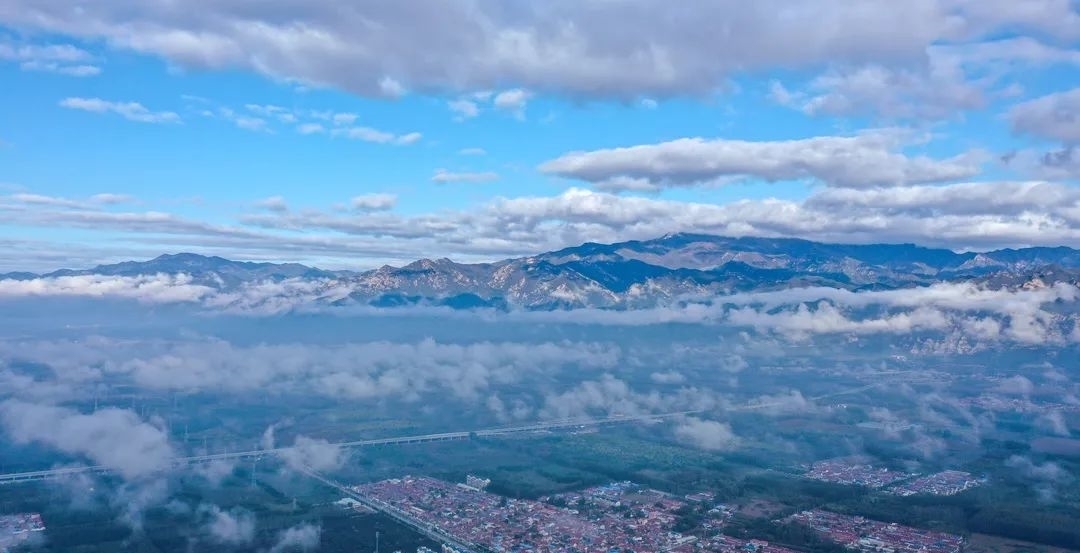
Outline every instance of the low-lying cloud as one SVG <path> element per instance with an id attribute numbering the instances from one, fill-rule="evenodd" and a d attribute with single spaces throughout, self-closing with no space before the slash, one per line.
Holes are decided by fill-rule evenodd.
<path id="1" fill-rule="evenodd" d="M 24 280 L 0 279 L 0 297 L 67 296 L 98 298 L 117 298 L 132 299 L 148 303 L 171 303 L 194 302 L 214 296 L 215 289 L 207 286 L 194 284 L 191 276 L 184 274 L 170 275 L 162 274 L 126 277 L 122 276 L 90 275 L 49 277 Z"/>
<path id="2" fill-rule="evenodd" d="M 677 439 L 699 448 L 711 451 L 722 451 L 731 449 L 737 446 L 739 440 L 732 430 L 729 424 L 721 422 L 689 417 L 676 426 L 674 433 Z"/>
<path id="3" fill-rule="evenodd" d="M 204 505 L 199 508 L 199 512 L 206 520 L 203 526 L 204 532 L 209 540 L 217 544 L 232 546 L 238 546 L 250 544 L 255 539 L 256 525 L 255 514 L 242 509 L 223 510 L 216 505 Z"/>
<path id="4" fill-rule="evenodd" d="M 853 291 L 823 286 L 689 298 L 687 303 L 622 310 L 583 308 L 562 311 L 482 310 L 467 311 L 433 307 L 376 308 L 347 302 L 351 289 L 345 281 L 289 279 L 283 281 L 249 283 L 233 290 L 219 290 L 196 283 L 186 275 L 157 275 L 140 277 L 53 277 L 24 280 L 0 280 L 0 297 L 55 296 L 134 299 L 145 303 L 187 303 L 197 306 L 197 312 L 262 316 L 286 313 L 333 313 L 348 317 L 399 317 L 428 314 L 447 318 L 611 325 L 648 325 L 674 323 L 727 325 L 800 338 L 823 334 L 905 334 L 956 331 L 982 342 L 1002 341 L 1026 344 L 1063 343 L 1078 340 L 1080 329 L 1074 314 L 1046 308 L 1052 304 L 1080 302 L 1080 288 L 1066 282 L 1018 288 L 991 288 L 971 282 L 938 284 L 918 288 L 882 291 Z M 325 385 L 360 393 L 370 382 L 328 379 Z"/>
<path id="5" fill-rule="evenodd" d="M 274 545 L 270 548 L 270 553 L 281 553 L 297 551 L 305 552 L 313 550 L 319 547 L 321 536 L 321 526 L 307 523 L 292 527 L 280 532 Z"/>
<path id="6" fill-rule="evenodd" d="M 280 450 L 279 455 L 287 466 L 296 470 L 330 471 L 340 468 L 345 461 L 345 456 L 341 448 L 324 439 L 310 438 L 306 436 L 297 436 L 291 448 Z"/>
<path id="7" fill-rule="evenodd" d="M 0 403 L 0 424 L 11 439 L 18 444 L 39 443 L 69 454 L 81 456 L 96 464 L 116 471 L 130 481 L 151 476 L 170 467 L 174 453 L 164 430 L 141 419 L 132 411 L 107 407 L 87 415 L 68 408 L 26 402 L 12 399 Z"/>

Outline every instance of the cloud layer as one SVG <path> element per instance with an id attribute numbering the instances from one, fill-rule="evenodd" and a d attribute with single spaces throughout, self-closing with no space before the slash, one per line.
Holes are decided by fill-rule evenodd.
<path id="1" fill-rule="evenodd" d="M 542 164 L 539 169 L 545 173 L 584 180 L 610 190 L 656 190 L 670 186 L 686 186 L 713 183 L 729 177 L 752 178 L 770 181 L 813 179 L 833 186 L 855 188 L 908 185 L 959 180 L 979 174 L 979 155 L 969 155 L 947 160 L 935 160 L 925 157 L 908 157 L 898 152 L 904 141 L 896 133 L 868 131 L 854 137 L 818 137 L 800 140 L 769 142 L 753 142 L 736 140 L 688 138 L 663 143 L 585 152 L 573 152 Z"/>
<path id="2" fill-rule="evenodd" d="M 856 243 L 911 243 L 961 249 L 975 249 L 1080 243 L 1080 194 L 1075 186 L 1045 180 L 978 182 L 816 189 L 804 200 L 774 199 L 741 200 L 718 204 L 616 194 L 573 187 L 552 196 L 497 197 L 466 209 L 404 215 L 396 212 L 396 202 L 388 195 L 365 195 L 354 201 L 354 208 L 289 210 L 288 198 L 275 198 L 271 205 L 264 201 L 231 224 L 213 224 L 165 212 L 132 210 L 131 202 L 106 204 L 92 198 L 74 199 L 22 193 L 0 196 L 0 213 L 11 225 L 79 230 L 88 237 L 107 232 L 114 239 L 83 244 L 13 241 L 0 258 L 0 266 L 10 270 L 55 269 L 58 264 L 83 259 L 88 266 L 106 259 L 127 260 L 138 250 L 149 258 L 174 248 L 258 259 L 289 259 L 361 269 L 384 261 L 402 264 L 439 252 L 463 262 L 531 255 L 588 242 L 608 243 L 634 239 L 651 239 L 674 231 L 735 236 L 791 236 L 827 242 Z M 605 182 L 653 188 L 676 177 L 649 172 L 619 177 L 624 168 L 610 167 L 584 176 Z M 890 182 L 894 177 L 903 180 L 906 169 L 889 168 L 887 163 L 865 169 L 879 177 L 843 182 Z M 862 170 L 863 161 L 846 168 L 842 159 L 827 162 L 841 172 Z M 678 178 L 685 182 L 708 177 L 694 170 Z M 630 162 L 641 166 L 647 156 Z"/>
<path id="3" fill-rule="evenodd" d="M 1062 40 L 1075 40 L 1080 18 L 1067 0 L 1041 0 L 1022 9 L 1003 1 L 973 3 L 960 0 L 916 0 L 901 10 L 886 10 L 875 4 L 854 6 L 844 0 L 786 2 L 771 0 L 751 3 L 727 1 L 681 9 L 645 0 L 585 3 L 566 0 L 509 8 L 498 2 L 478 1 L 453 5 L 426 2 L 406 8 L 382 4 L 346 5 L 330 0 L 252 9 L 242 2 L 216 2 L 181 11 L 166 1 L 113 0 L 96 3 L 75 14 L 61 0 L 10 2 L 0 8 L 0 20 L 11 26 L 105 40 L 116 47 L 163 57 L 172 63 L 189 68 L 240 68 L 317 85 L 328 84 L 363 95 L 395 97 L 407 91 L 488 90 L 508 81 L 526 89 L 588 97 L 668 96 L 711 92 L 736 72 L 776 68 L 814 68 L 825 62 L 853 66 L 875 63 L 890 66 L 921 66 L 928 46 L 941 41 L 971 41 L 1003 29 L 1020 29 Z M 515 109 L 523 100 L 521 94 L 504 93 L 501 105 Z M 713 24 L 725 22 L 719 33 Z"/>

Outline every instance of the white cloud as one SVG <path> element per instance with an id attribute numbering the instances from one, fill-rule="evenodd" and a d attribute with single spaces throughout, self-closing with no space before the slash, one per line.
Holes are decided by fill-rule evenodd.
<path id="1" fill-rule="evenodd" d="M 137 201 L 134 197 L 126 194 L 104 193 L 100 193 L 91 196 L 89 199 L 92 203 L 107 205 L 113 205 L 129 203 L 133 203 Z"/>
<path id="2" fill-rule="evenodd" d="M 291 111 L 281 106 L 266 104 L 245 104 L 244 108 L 262 118 L 275 119 L 283 123 L 292 124 L 298 121 L 297 115 Z"/>
<path id="3" fill-rule="evenodd" d="M 685 138 L 662 143 L 601 150 L 572 152 L 542 164 L 539 169 L 544 173 L 582 180 L 612 189 L 660 189 L 665 187 L 700 185 L 731 177 L 755 178 L 770 181 L 812 179 L 836 187 L 867 188 L 878 186 L 896 186 L 963 179 L 980 173 L 982 156 L 969 154 L 943 160 L 909 156 L 899 152 L 911 138 L 894 131 L 869 131 L 853 136 L 828 136 L 797 140 L 762 142 L 720 139 Z"/>
<path id="4" fill-rule="evenodd" d="M 190 469 L 195 475 L 205 480 L 207 484 L 213 487 L 219 487 L 225 480 L 233 475 L 236 469 L 237 464 L 237 460 L 215 460 L 205 463 L 200 463 Z"/>
<path id="5" fill-rule="evenodd" d="M 99 98 L 91 98 L 69 97 L 58 103 L 61 107 L 98 113 L 112 112 L 132 121 L 147 123 L 177 123 L 181 121 L 180 116 L 174 112 L 168 111 L 153 112 L 138 102 L 114 102 L 103 100 Z"/>
<path id="6" fill-rule="evenodd" d="M 293 446 L 278 453 L 286 464 L 295 470 L 301 470 L 328 471 L 340 468 L 345 460 L 344 452 L 337 446 L 324 439 L 315 439 L 304 436 L 296 436 Z"/>
<path id="7" fill-rule="evenodd" d="M 867 115 L 883 118 L 947 119 L 956 117 L 966 111 L 984 108 L 995 97 L 1007 97 L 1018 93 L 1014 76 L 1033 67 L 1064 63 L 1080 65 L 1080 52 L 1048 45 L 1029 37 L 1016 37 L 982 42 L 930 46 L 926 48 L 925 63 L 900 66 L 877 63 L 834 66 L 800 89 L 790 90 L 778 81 L 771 82 L 769 96 L 776 103 L 801 110 L 810 115 Z"/>
<path id="8" fill-rule="evenodd" d="M 256 205 L 261 208 L 274 212 L 283 213 L 289 210 L 288 202 L 281 196 L 272 196 L 256 202 Z"/>
<path id="9" fill-rule="evenodd" d="M 359 126 L 354 126 L 350 127 L 335 127 L 329 131 L 332 136 L 339 136 L 351 139 L 383 144 L 411 145 L 419 141 L 422 137 L 421 133 L 414 132 L 401 135 L 397 135 L 369 127 Z"/>
<path id="10" fill-rule="evenodd" d="M 250 117 L 237 117 L 233 119 L 234 124 L 239 128 L 246 130 L 258 132 L 269 132 L 269 129 L 267 121 L 263 119 Z"/>
<path id="11" fill-rule="evenodd" d="M 128 298 L 149 303 L 173 303 L 194 302 L 207 297 L 214 291 L 206 286 L 194 284 L 189 274 L 169 275 L 160 274 L 129 277 L 117 276 L 91 275 L 64 276 L 23 280 L 0 280 L 0 297 L 53 296 L 108 297 Z"/>
<path id="12" fill-rule="evenodd" d="M 854 6 L 843 0 L 764 0 L 757 2 L 726 0 L 676 11 L 647 0 L 590 3 L 562 0 L 508 10 L 493 4 L 447 4 L 426 0 L 417 5 L 360 4 L 344 6 L 332 0 L 315 0 L 289 12 L 228 3 L 182 14 L 157 3 L 122 0 L 87 5 L 77 13 L 61 1 L 14 0 L 0 9 L 0 21 L 10 27 L 107 41 L 111 46 L 162 57 L 183 68 L 250 69 L 274 78 L 319 86 L 332 86 L 360 94 L 382 97 L 399 97 L 405 89 L 457 93 L 511 86 L 541 92 L 558 92 L 581 97 L 658 97 L 713 92 L 735 73 L 819 67 L 828 62 L 849 66 L 873 61 L 901 67 L 923 61 L 928 45 L 970 41 L 1007 31 L 1046 34 L 1066 41 L 1075 39 L 1080 20 L 1071 2 L 1059 0 L 972 2 L 964 0 L 915 0 L 901 6 L 870 4 Z"/>
<path id="13" fill-rule="evenodd" d="M 691 410 L 708 409 L 716 406 L 716 398 L 710 394 L 694 388 L 683 388 L 674 393 L 662 394 L 654 390 L 643 392 L 636 391 L 628 383 L 609 374 L 605 374 L 599 379 L 582 381 L 574 387 L 559 393 L 549 393 L 544 399 L 540 418 L 564 418 L 590 416 L 633 416 L 651 413 L 670 412 L 676 410 Z"/>
<path id="14" fill-rule="evenodd" d="M 103 206 L 137 203 L 137 199 L 127 194 L 105 193 L 94 194 L 85 199 L 75 199 L 22 192 L 18 192 L 5 196 L 0 196 L 0 209 L 5 199 L 15 203 L 30 206 L 42 206 L 86 210 L 99 209 Z"/>
<path id="15" fill-rule="evenodd" d="M 379 89 L 382 95 L 392 98 L 398 98 L 406 94 L 407 91 L 402 83 L 390 77 L 384 77 L 378 82 Z"/>
<path id="16" fill-rule="evenodd" d="M 1058 436 L 1069 437 L 1071 434 L 1068 423 L 1064 415 L 1061 411 L 1050 411 L 1040 415 L 1036 420 L 1036 426 L 1044 429 L 1054 435 Z"/>
<path id="17" fill-rule="evenodd" d="M 418 132 L 411 132 L 397 137 L 394 142 L 401 145 L 410 145 L 418 143 L 422 138 L 422 134 Z"/>
<path id="18" fill-rule="evenodd" d="M 88 61 L 94 57 L 85 50 L 69 44 L 30 45 L 26 44 L 19 45 L 4 41 L 0 43 L 0 59 L 22 61 L 44 60 L 71 63 Z"/>
<path id="19" fill-rule="evenodd" d="M 1080 65 L 1080 51 L 1054 46 L 1025 35 L 1016 37 L 964 44 L 936 45 L 928 48 L 928 55 L 939 63 L 965 67 L 973 66 L 981 68 L 997 69 L 999 73 L 1014 69 L 1019 69 L 1056 64 L 1065 64 Z"/>
<path id="20" fill-rule="evenodd" d="M 362 211 L 384 211 L 393 209 L 397 204 L 397 196 L 393 194 L 381 193 L 373 193 L 353 197 L 350 201 L 351 208 Z"/>
<path id="21" fill-rule="evenodd" d="M 442 184 L 449 183 L 469 182 L 476 183 L 489 182 L 498 180 L 499 176 L 496 172 L 454 172 L 443 169 L 437 169 L 431 180 L 434 182 Z"/>
<path id="22" fill-rule="evenodd" d="M 1030 175 L 1041 179 L 1069 181 L 1080 177 L 1080 144 L 1067 143 L 1058 148 L 1053 148 L 1048 151 L 1034 148 L 1028 148 L 1011 152 L 1001 158 L 1006 166 L 1013 168 L 1022 174 Z"/>
<path id="23" fill-rule="evenodd" d="M 200 507 L 199 512 L 208 519 L 204 525 L 204 531 L 212 542 L 230 546 L 237 546 L 249 544 L 254 540 L 256 527 L 254 514 L 248 511 L 237 509 L 226 511 L 215 505 L 205 505 Z"/>
<path id="24" fill-rule="evenodd" d="M 331 120 L 335 126 L 346 126 L 354 124 L 358 117 L 357 114 L 348 112 L 342 112 L 333 114 Z"/>
<path id="25" fill-rule="evenodd" d="M 447 102 L 449 109 L 456 114 L 458 119 L 461 120 L 467 119 L 475 117 L 479 114 L 479 107 L 475 101 L 466 99 L 458 99 Z"/>
<path id="26" fill-rule="evenodd" d="M 721 451 L 733 449 L 740 442 L 732 430 L 729 424 L 716 421 L 706 420 L 692 417 L 688 417 L 675 428 L 675 436 L 680 440 L 699 448 L 711 451 Z"/>
<path id="27" fill-rule="evenodd" d="M 371 402 L 390 397 L 403 402 L 417 402 L 429 397 L 474 404 L 498 390 L 551 374 L 572 371 L 580 375 L 615 369 L 622 358 L 622 349 L 610 344 L 581 342 L 482 342 L 454 344 L 425 340 L 414 342 L 363 342 L 334 347 L 294 343 L 246 347 L 216 340 L 198 340 L 175 342 L 110 340 L 98 338 L 76 342 L 52 341 L 0 343 L 0 362 L 17 358 L 52 366 L 57 376 L 54 382 L 40 382 L 9 371 L 0 370 L 0 400 L 7 394 L 27 400 L 31 395 L 67 399 L 96 389 L 98 383 L 117 378 L 149 391 L 291 394 L 337 399 L 352 402 Z M 273 429 L 264 434 L 264 447 L 275 444 Z"/>
<path id="28" fill-rule="evenodd" d="M 36 71 L 45 72 L 77 77 L 86 77 L 97 76 L 103 71 L 99 66 L 83 64 L 77 65 L 66 65 L 55 62 L 27 61 L 20 64 L 20 68 L 26 71 Z"/>
<path id="29" fill-rule="evenodd" d="M 513 113 L 518 119 L 523 119 L 528 101 L 535 95 L 531 92 L 521 88 L 513 88 L 495 94 L 489 91 L 478 92 L 448 101 L 447 106 L 455 115 L 455 120 L 459 122 L 476 117 L 481 113 L 481 103 L 491 102 L 490 107 L 495 109 Z"/>
<path id="30" fill-rule="evenodd" d="M 745 408 L 757 412 L 762 412 L 771 415 L 780 415 L 800 413 L 806 413 L 816 408 L 812 401 L 804 397 L 800 391 L 796 390 L 790 390 L 785 393 L 780 393 L 772 395 L 765 395 L 755 398 Z"/>
<path id="31" fill-rule="evenodd" d="M 996 388 L 997 391 L 1008 394 L 1029 397 L 1035 388 L 1031 380 L 1021 375 L 1015 375 L 1001 381 Z"/>
<path id="32" fill-rule="evenodd" d="M 246 130 L 257 132 L 270 132 L 269 123 L 267 120 L 260 117 L 254 117 L 243 115 L 230 108 L 218 108 L 218 114 L 224 119 L 231 122 L 239 128 Z M 262 109 L 264 113 L 274 113 L 269 109 L 275 106 L 258 106 L 248 105 L 249 109 L 253 107 Z"/>
<path id="33" fill-rule="evenodd" d="M 320 124 L 316 123 L 303 123 L 296 127 L 298 133 L 306 135 L 323 133 L 327 131 L 324 126 Z"/>
<path id="34" fill-rule="evenodd" d="M 260 447 L 265 450 L 270 450 L 275 448 L 276 439 L 275 437 L 277 425 L 270 425 L 265 430 L 260 440 Z"/>
<path id="35" fill-rule="evenodd" d="M 533 93 L 523 89 L 518 88 L 504 91 L 499 93 L 494 97 L 493 102 L 494 108 L 512 112 L 519 118 L 524 118 L 525 108 Z"/>
<path id="36" fill-rule="evenodd" d="M 816 194 L 806 203 L 823 211 L 871 209 L 883 213 L 919 212 L 932 213 L 1014 215 L 1028 210 L 1065 216 L 1080 203 L 1080 189 L 1043 181 L 958 183 L 944 186 L 917 186 L 863 190 L 841 189 L 827 189 Z"/>
<path id="37" fill-rule="evenodd" d="M 1009 110 L 1008 117 L 1015 131 L 1047 139 L 1060 141 L 1067 144 L 1080 144 L 1080 87 L 1068 91 L 1050 94 L 1039 98 L 1018 104 Z"/>
<path id="38" fill-rule="evenodd" d="M 77 77 L 87 77 L 99 75 L 102 71 L 100 66 L 89 63 L 94 60 L 94 56 L 85 50 L 68 44 L 49 44 L 43 45 L 10 43 L 0 36 L 0 61 L 4 60 L 18 62 L 21 70 L 45 72 Z"/>
<path id="39" fill-rule="evenodd" d="M 801 104 L 801 110 L 812 115 L 853 115 L 870 114 L 888 118 L 945 118 L 966 110 L 982 108 L 987 102 L 983 91 L 953 66 L 931 66 L 926 72 L 885 67 L 878 65 L 867 65 L 853 68 L 835 69 L 814 79 L 809 86 L 811 93 Z M 791 97 L 788 102 L 795 102 L 797 97 Z"/>
<path id="40" fill-rule="evenodd" d="M 164 431 L 143 421 L 131 411 L 112 408 L 103 409 L 90 414 L 83 414 L 67 408 L 31 403 L 13 399 L 0 403 L 0 421 L 8 435 L 16 443 L 40 443 L 69 454 L 85 456 L 93 462 L 117 471 L 126 479 L 138 479 L 150 476 L 169 467 L 174 454 Z"/>
<path id="41" fill-rule="evenodd" d="M 565 312 L 512 312 L 506 315 L 508 320 L 519 321 L 633 326 L 676 323 L 717 325 L 732 328 L 746 328 L 787 341 L 799 342 L 820 335 L 840 334 L 852 337 L 887 334 L 910 335 L 920 333 L 945 334 L 984 344 L 1062 345 L 1075 340 L 1076 318 L 1054 314 L 1048 306 L 1059 303 L 1070 305 L 1080 300 L 1080 289 L 1068 283 L 1044 288 L 1014 290 L 982 288 L 972 283 L 938 284 L 921 288 L 868 292 L 857 292 L 827 287 L 798 288 L 771 292 L 740 293 L 722 296 L 716 303 L 625 310 L 581 309 Z"/>
<path id="42" fill-rule="evenodd" d="M 796 309 L 777 313 L 765 313 L 753 308 L 744 308 L 733 311 L 726 320 L 732 324 L 794 334 L 812 334 L 847 333 L 867 334 L 886 333 L 905 335 L 928 330 L 944 330 L 950 326 L 950 320 L 938 311 L 931 309 L 916 309 L 910 313 L 901 313 L 880 318 L 857 319 L 849 317 L 836 308 L 828 304 L 823 304 L 816 309 L 811 309 L 805 304 L 800 304 Z"/>
<path id="43" fill-rule="evenodd" d="M 1049 482 L 1064 482 L 1072 480 L 1073 476 L 1065 469 L 1057 463 L 1049 461 L 1039 464 L 1035 463 L 1029 458 L 1017 455 L 1013 455 L 1004 462 L 1006 466 L 1015 469 L 1027 478 Z"/>
<path id="44" fill-rule="evenodd" d="M 318 548 L 320 543 L 321 527 L 309 523 L 305 523 L 297 526 L 291 527 L 279 533 L 277 541 L 269 550 L 270 553 L 280 553 L 298 551 L 306 552 L 314 550 Z"/>
<path id="45" fill-rule="evenodd" d="M 664 385 L 667 384 L 680 384 L 686 381 L 686 377 L 677 371 L 671 370 L 664 372 L 655 372 L 651 373 L 650 378 L 653 382 Z"/>
<path id="46" fill-rule="evenodd" d="M 1073 186 L 1045 181 L 980 182 L 859 189 L 817 188 L 804 200 L 757 199 L 717 203 L 679 201 L 571 188 L 555 195 L 500 197 L 464 208 L 407 214 L 382 212 L 359 217 L 333 209 L 308 209 L 286 213 L 262 212 L 242 215 L 235 224 L 215 224 L 155 211 L 101 211 L 88 201 L 31 194 L 0 196 L 0 212 L 7 223 L 29 227 L 78 229 L 87 233 L 112 232 L 138 243 L 150 257 L 164 250 L 183 249 L 251 259 L 297 260 L 320 265 L 331 263 L 357 268 L 357 259 L 366 259 L 372 268 L 381 263 L 407 263 L 424 256 L 445 255 L 461 261 L 485 261 L 548 251 L 589 242 L 607 243 L 658 237 L 668 233 L 685 232 L 734 236 L 793 237 L 839 243 L 905 243 L 973 250 L 1039 245 L 1054 246 L 1080 241 L 1080 197 Z M 1 250 L 0 263 L 14 270 L 71 263 L 67 259 L 88 259 L 88 264 L 98 264 L 104 255 L 125 260 L 131 251 L 111 251 L 44 242 Z M 464 174 L 445 170 L 434 175 L 449 180 Z M 472 174 L 492 179 L 491 172 Z"/>
<path id="47" fill-rule="evenodd" d="M 464 148 L 458 151 L 459 155 L 476 156 L 482 156 L 487 154 L 486 150 L 482 148 L 474 147 Z"/>
<path id="48" fill-rule="evenodd" d="M 86 207 L 86 203 L 75 200 L 59 197 L 20 192 L 8 196 L 9 199 L 22 204 L 39 205 L 44 205 L 80 209 Z"/>

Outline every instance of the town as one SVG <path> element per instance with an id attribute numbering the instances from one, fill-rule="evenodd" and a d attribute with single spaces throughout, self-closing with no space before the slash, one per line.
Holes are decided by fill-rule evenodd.
<path id="1" fill-rule="evenodd" d="M 949 470 L 917 478 L 890 488 L 887 493 L 904 496 L 917 495 L 930 495 L 947 496 L 959 493 L 981 484 L 982 480 L 974 478 L 970 473 L 960 471 Z"/>
<path id="2" fill-rule="evenodd" d="M 884 468 L 876 468 L 871 465 L 860 463 L 846 459 L 831 459 L 814 463 L 811 468 L 804 476 L 810 479 L 839 484 L 864 486 L 871 488 L 881 488 L 913 477 L 916 475 Z"/>
<path id="3" fill-rule="evenodd" d="M 803 476 L 810 479 L 837 484 L 863 486 L 876 489 L 885 489 L 886 493 L 903 496 L 920 495 L 928 495 L 945 496 L 954 495 L 982 484 L 983 480 L 963 471 L 947 470 L 925 476 L 873 466 L 856 460 L 842 458 L 816 462 Z"/>
<path id="4" fill-rule="evenodd" d="M 759 539 L 743 539 L 724 534 L 723 527 L 735 511 L 728 506 L 714 503 L 712 494 L 702 493 L 680 498 L 627 481 L 529 500 L 506 498 L 482 490 L 488 481 L 470 476 L 467 483 L 455 484 L 427 477 L 410 476 L 350 487 L 355 492 L 391 507 L 467 545 L 492 552 L 575 552 L 598 551 L 623 553 L 642 552 L 700 553 L 795 553 L 791 550 Z M 963 537 L 818 510 L 800 512 L 776 522 L 799 524 L 811 528 L 827 540 L 864 552 L 923 553 L 959 553 L 964 543 Z M 920 490 L 939 489 L 944 493 L 968 482 L 966 473 L 951 471 L 907 483 Z M 707 515 L 692 528 L 678 530 L 681 514 L 696 507 Z"/>
<path id="5" fill-rule="evenodd" d="M 0 516 L 0 553 L 6 553 L 30 540 L 36 533 L 43 532 L 45 528 L 41 515 L 37 513 L 20 513 L 22 514 L 6 515 Z"/>
<path id="6" fill-rule="evenodd" d="M 523 550 L 542 551 L 675 551 L 678 546 L 693 542 L 693 538 L 672 530 L 677 518 L 675 511 L 686 504 L 656 491 L 643 489 L 629 483 L 620 483 L 586 490 L 582 492 L 549 497 L 546 501 L 523 500 L 501 497 L 464 484 L 453 484 L 431 478 L 408 476 L 354 487 L 354 491 L 392 506 L 427 524 L 431 524 L 460 541 L 498 552 Z"/>
<path id="7" fill-rule="evenodd" d="M 861 517 L 844 515 L 821 510 L 810 510 L 794 514 L 783 520 L 804 525 L 812 529 L 825 538 L 851 549 L 867 553 L 881 552 L 900 553 L 959 553 L 963 548 L 964 540 L 961 536 L 918 529 L 893 523 L 887 523 L 865 519 Z"/>

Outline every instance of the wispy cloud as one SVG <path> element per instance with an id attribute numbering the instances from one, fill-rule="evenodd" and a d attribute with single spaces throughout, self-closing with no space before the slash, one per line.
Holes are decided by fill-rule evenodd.
<path id="1" fill-rule="evenodd" d="M 499 175 L 494 172 L 455 172 L 442 169 L 437 169 L 431 180 L 434 182 L 442 184 L 449 183 L 468 183 L 466 182 L 476 183 L 491 182 L 499 179 Z"/>
<path id="2" fill-rule="evenodd" d="M 719 139 L 685 138 L 659 143 L 590 151 L 574 151 L 544 163 L 538 168 L 544 173 L 587 181 L 605 190 L 658 190 L 670 187 L 703 185 L 734 178 L 753 178 L 772 182 L 786 180 L 812 180 L 836 187 L 855 188 L 870 188 L 954 181 L 978 175 L 986 158 L 985 153 L 974 151 L 945 159 L 905 155 L 903 149 L 923 139 L 905 131 L 883 129 L 863 132 L 853 136 L 820 136 L 808 139 L 777 141 L 754 141 Z"/>
<path id="3" fill-rule="evenodd" d="M 113 113 L 121 116 L 131 121 L 146 123 L 181 123 L 181 118 L 177 113 L 170 111 L 153 111 L 138 102 L 119 102 L 109 101 L 98 98 L 69 97 L 60 101 L 59 105 L 65 108 L 86 111 L 96 113 Z"/>
<path id="4" fill-rule="evenodd" d="M 475 101 L 467 99 L 458 99 L 447 102 L 449 109 L 456 114 L 458 120 L 470 119 L 479 115 L 479 107 Z"/>
<path id="5" fill-rule="evenodd" d="M 381 212 L 360 218 L 329 206 L 286 213 L 242 213 L 231 223 L 212 223 L 168 211 L 101 211 L 88 209 L 89 199 L 46 198 L 27 190 L 16 192 L 30 196 L 0 195 L 0 209 L 7 224 L 31 227 L 76 229 L 90 233 L 122 233 L 130 247 L 158 253 L 178 248 L 258 259 L 287 259 L 355 267 L 359 258 L 370 265 L 412 260 L 439 252 L 462 261 L 485 261 L 558 249 L 586 242 L 606 243 L 653 238 L 674 232 L 769 237 L 784 236 L 843 243 L 909 243 L 974 250 L 1041 245 L 1055 246 L 1080 240 L 1080 190 L 1059 183 L 1003 181 L 856 189 L 820 188 L 803 200 L 761 199 L 716 204 L 607 193 L 574 187 L 557 194 L 498 197 L 460 208 L 416 213 Z M 16 271 L 47 262 L 34 256 L 34 251 L 51 252 L 47 263 L 55 263 L 64 245 L 51 248 L 38 245 L 0 255 L 0 263 Z M 492 173 L 443 170 L 432 175 L 448 184 L 479 175 L 481 180 L 494 178 Z M 87 259 L 85 251 L 68 251 L 74 259 Z"/>
<path id="6" fill-rule="evenodd" d="M 329 131 L 331 135 L 346 138 L 368 142 L 383 144 L 410 145 L 419 142 L 422 138 L 422 134 L 418 132 L 413 132 L 405 134 L 399 135 L 369 127 L 361 126 L 355 126 L 351 127 L 338 127 L 334 128 Z"/>
<path id="7" fill-rule="evenodd" d="M 395 194 L 381 193 L 373 193 L 353 197 L 350 201 L 351 208 L 361 211 L 384 211 L 392 209 L 397 205 L 398 198 Z"/>
<path id="8" fill-rule="evenodd" d="M 218 115 L 222 118 L 232 123 L 238 128 L 250 131 L 259 132 L 273 132 L 270 128 L 267 120 L 261 117 L 256 117 L 240 113 L 230 108 L 218 108 Z"/>
<path id="9" fill-rule="evenodd" d="M 77 77 L 89 77 L 99 75 L 102 71 L 101 67 L 93 63 L 96 59 L 90 52 L 69 44 L 17 44 L 3 41 L 0 36 L 0 59 L 19 63 L 19 68 L 25 71 L 39 71 Z"/>
<path id="10" fill-rule="evenodd" d="M 20 64 L 20 68 L 24 70 L 45 72 L 77 77 L 87 77 L 99 75 L 102 71 L 101 67 L 94 65 L 83 64 L 77 65 L 67 65 L 56 62 L 36 61 L 27 61 Z"/>
<path id="11" fill-rule="evenodd" d="M 273 118 L 283 123 L 290 124 L 296 123 L 298 119 L 297 115 L 285 108 L 280 106 L 264 104 L 245 104 L 244 108 L 260 117 L 267 118 Z"/>
<path id="12" fill-rule="evenodd" d="M 306 135 L 323 133 L 326 132 L 326 128 L 322 124 L 316 123 L 304 123 L 297 126 L 296 129 L 298 133 Z"/>
<path id="13" fill-rule="evenodd" d="M 503 110 L 511 112 L 520 119 L 524 119 L 526 105 L 533 95 L 530 91 L 519 88 L 504 91 L 499 93 L 494 97 L 493 104 L 496 109 Z"/>

